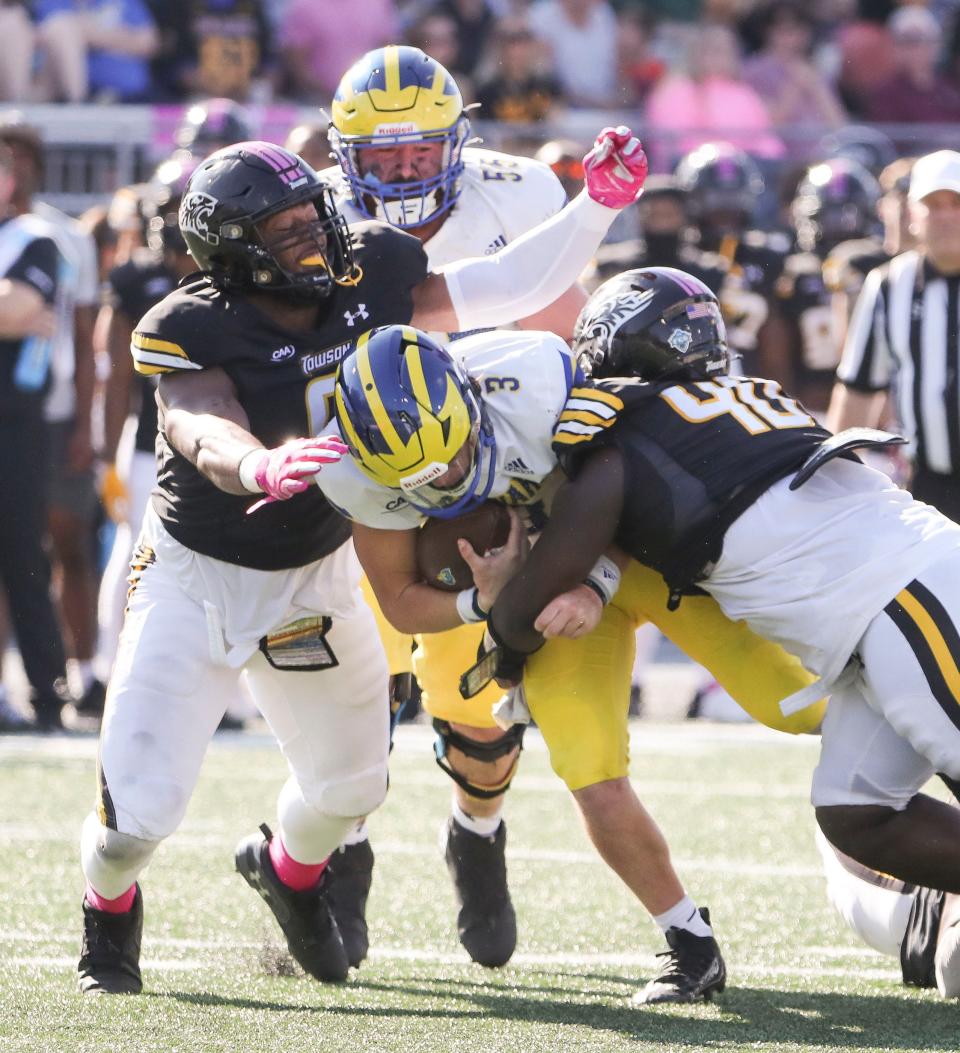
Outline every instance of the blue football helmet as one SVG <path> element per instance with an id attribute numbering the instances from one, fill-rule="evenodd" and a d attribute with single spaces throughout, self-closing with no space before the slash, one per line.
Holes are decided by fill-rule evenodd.
<path id="1" fill-rule="evenodd" d="M 460 92 L 452 76 L 442 65 L 417 48 L 409 46 L 390 46 L 368 52 L 344 74 L 333 99 L 329 141 L 350 186 L 356 206 L 368 217 L 383 220 L 401 229 L 416 228 L 452 208 L 460 195 L 463 169 L 462 150 L 471 130 Z M 381 147 L 439 142 L 444 145 L 439 173 L 431 178 L 384 182 L 365 168 L 363 153 Z"/>
<path id="2" fill-rule="evenodd" d="M 360 338 L 355 352 L 342 363 L 336 378 L 335 409 L 341 434 L 359 468 L 374 482 L 400 492 L 406 501 L 425 516 L 452 518 L 473 510 L 487 499 L 495 478 L 496 448 L 493 430 L 473 381 L 459 363 L 429 335 L 410 326 L 392 325 L 371 330 Z"/>

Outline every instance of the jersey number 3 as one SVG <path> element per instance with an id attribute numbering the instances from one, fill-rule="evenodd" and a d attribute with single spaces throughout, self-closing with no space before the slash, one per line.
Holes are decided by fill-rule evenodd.
<path id="1" fill-rule="evenodd" d="M 694 385 L 669 387 L 659 394 L 682 418 L 693 423 L 708 421 L 723 415 L 731 415 L 741 427 L 754 435 L 773 430 L 815 426 L 816 422 L 797 401 L 784 395 L 776 382 L 738 377 L 729 377 L 717 380 L 698 382 Z M 701 398 L 689 387 L 699 389 L 705 397 Z"/>

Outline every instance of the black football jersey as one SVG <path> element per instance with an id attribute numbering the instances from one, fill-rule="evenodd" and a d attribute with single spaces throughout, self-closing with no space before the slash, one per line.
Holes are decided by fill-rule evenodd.
<path id="1" fill-rule="evenodd" d="M 351 227 L 355 258 L 363 276 L 356 286 L 339 286 L 318 308 L 317 326 L 308 332 L 285 329 L 259 310 L 251 297 L 220 291 L 205 279 L 181 286 L 145 315 L 134 332 L 132 348 L 137 370 L 146 375 L 220 367 L 230 376 L 249 421 L 249 430 L 268 448 L 321 431 L 331 415 L 335 373 L 340 362 L 353 350 L 360 335 L 374 326 L 409 323 L 413 313 L 412 290 L 428 273 L 425 254 L 417 238 L 382 223 L 370 222 Z M 350 534 L 349 524 L 331 508 L 315 485 L 289 500 L 268 504 L 252 515 L 245 514 L 256 497 L 229 495 L 215 486 L 168 443 L 161 418 L 157 445 L 158 482 L 152 505 L 173 537 L 193 550 L 234 564 L 267 570 L 302 566 L 334 551 Z"/>
<path id="2" fill-rule="evenodd" d="M 153 252 L 143 249 L 135 252 L 130 259 L 112 270 L 108 277 L 108 301 L 135 325 L 146 312 L 170 293 L 177 285 L 176 277 Z M 139 379 L 139 404 L 135 448 L 147 452 L 154 452 L 157 432 L 157 409 L 155 395 L 155 380 L 142 375 Z"/>
<path id="3" fill-rule="evenodd" d="M 742 371 L 748 374 L 756 372 L 760 331 L 769 316 L 776 283 L 781 274 L 789 246 L 783 236 L 748 230 L 741 239 L 731 235 L 723 238 L 716 253 L 703 253 L 703 264 L 710 267 L 717 276 L 703 279 L 718 297 L 726 327 L 729 346 L 742 357 Z"/>
<path id="4" fill-rule="evenodd" d="M 756 498 L 777 480 L 799 468 L 811 451 L 829 435 L 797 401 L 785 395 L 775 381 L 725 376 L 711 381 L 647 383 L 636 379 L 610 379 L 574 389 L 555 427 L 554 449 L 568 475 L 574 476 L 586 453 L 600 447 L 615 447 L 622 453 L 626 474 L 623 509 L 616 536 L 617 544 L 637 560 L 660 571 L 673 588 L 682 588 L 696 581 L 705 565 L 718 558 L 725 530 Z"/>
<path id="5" fill-rule="evenodd" d="M 809 406 L 816 411 L 826 411 L 842 349 L 843 336 L 834 313 L 832 292 L 825 283 L 822 260 L 815 253 L 799 252 L 787 258 L 783 273 L 777 285 L 778 309 L 786 325 L 792 390 Z"/>

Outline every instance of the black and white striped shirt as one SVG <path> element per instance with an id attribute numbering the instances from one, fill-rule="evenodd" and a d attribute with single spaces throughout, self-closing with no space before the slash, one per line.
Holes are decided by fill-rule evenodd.
<path id="1" fill-rule="evenodd" d="M 854 310 L 836 379 L 852 390 L 867 393 L 892 388 L 900 430 L 910 441 L 909 451 L 919 468 L 945 475 L 960 471 L 960 275 L 944 277 L 918 251 L 908 251 L 868 274 Z"/>

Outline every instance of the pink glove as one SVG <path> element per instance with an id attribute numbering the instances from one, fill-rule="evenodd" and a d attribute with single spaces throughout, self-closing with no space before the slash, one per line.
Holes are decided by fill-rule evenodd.
<path id="1" fill-rule="evenodd" d="M 592 199 L 610 208 L 621 209 L 632 203 L 640 196 L 648 170 L 648 161 L 640 142 L 626 126 L 620 126 L 615 129 L 607 127 L 599 133 L 591 150 L 584 158 L 583 163 L 586 190 Z"/>
<path id="2" fill-rule="evenodd" d="M 267 496 L 256 503 L 248 510 L 248 514 L 273 501 L 286 500 L 306 489 L 314 476 L 325 464 L 336 463 L 349 450 L 340 438 L 330 436 L 294 439 L 276 448 L 262 451 L 258 461 L 254 452 L 246 456 L 254 459 L 254 464 L 240 474 L 242 480 L 249 474 L 255 483 Z"/>

